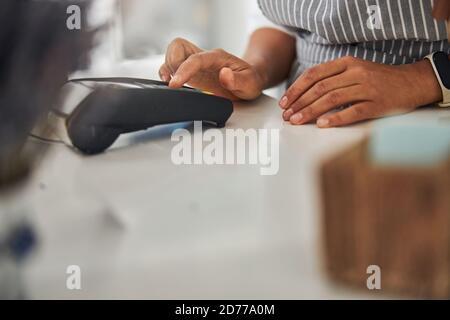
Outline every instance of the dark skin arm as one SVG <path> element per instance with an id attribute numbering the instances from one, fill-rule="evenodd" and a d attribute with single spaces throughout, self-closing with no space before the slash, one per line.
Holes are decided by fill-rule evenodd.
<path id="1" fill-rule="evenodd" d="M 261 69 L 260 73 L 265 75 L 264 89 L 273 87 L 284 81 L 288 76 L 290 72 L 292 64 L 295 58 L 296 51 L 295 44 L 295 38 L 285 33 L 275 29 L 269 28 L 264 28 L 256 30 L 252 35 L 244 57 L 244 60 L 248 61 L 256 67 Z"/>
<path id="2" fill-rule="evenodd" d="M 350 57 L 345 57 L 312 68 L 300 76 L 286 92 L 280 103 L 284 119 L 296 125 L 300 125 L 316 121 L 318 126 L 323 128 L 346 125 L 360 121 L 411 111 L 423 105 L 442 101 L 442 93 L 431 65 L 428 61 L 421 61 L 413 64 L 396 66 L 378 64 Z M 251 100 L 257 98 L 264 89 L 274 86 L 287 78 L 295 56 L 295 39 L 282 31 L 269 28 L 261 28 L 252 35 L 246 52 L 242 60 L 220 49 L 209 51 L 202 50 L 184 39 L 175 39 L 167 49 L 166 60 L 160 70 L 160 77 L 175 89 L 186 83 L 194 87 L 236 100 Z M 447 20 L 450 16 L 450 0 L 436 0 L 433 14 L 437 18 Z M 344 105 L 352 106 L 333 115 L 328 112 Z"/>
<path id="3" fill-rule="evenodd" d="M 284 119 L 295 125 L 301 125 L 316 121 L 318 126 L 324 128 L 342 126 L 365 120 L 411 111 L 421 106 L 438 102 L 442 100 L 442 92 L 430 62 L 424 60 L 416 63 L 396 66 L 386 65 L 371 62 L 352 57 L 346 57 L 316 66 L 303 73 L 287 91 L 280 102 L 280 107 L 285 110 L 283 114 Z M 335 113 L 328 112 L 344 105 L 351 105 L 350 107 Z"/>
<path id="4" fill-rule="evenodd" d="M 186 83 L 194 87 L 235 100 L 251 100 L 260 96 L 263 90 L 282 82 L 288 75 L 295 56 L 295 39 L 286 33 L 272 28 L 262 28 L 255 31 L 252 35 L 243 58 L 239 58 L 221 49 L 211 50 L 203 50 L 186 40 L 179 38 L 174 40 L 169 46 L 167 50 L 165 63 L 160 67 L 160 76 L 163 81 L 168 81 L 171 88 L 178 88 Z"/>
<path id="5" fill-rule="evenodd" d="M 316 120 L 318 126 L 324 128 L 342 126 L 365 120 L 411 111 L 421 106 L 438 102 L 442 100 L 442 92 L 430 62 L 425 60 L 413 64 L 393 66 L 378 64 L 350 57 L 340 59 L 316 66 L 308 70 L 298 78 L 294 84 L 287 90 L 279 105 L 283 110 L 283 118 L 295 125 L 302 125 Z M 450 0 L 435 0 L 433 15 L 437 20 L 450 20 Z M 350 107 L 342 111 L 330 114 L 329 112 L 343 105 L 350 105 Z"/>

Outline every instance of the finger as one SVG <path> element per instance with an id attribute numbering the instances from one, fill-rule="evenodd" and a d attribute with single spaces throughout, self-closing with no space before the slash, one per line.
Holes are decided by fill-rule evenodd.
<path id="1" fill-rule="evenodd" d="M 201 52 L 201 49 L 197 47 L 193 44 L 186 40 L 181 38 L 178 38 L 171 42 L 171 43 L 168 47 L 165 57 L 165 62 L 172 75 L 176 72 L 180 65 L 191 55 L 196 53 Z"/>
<path id="2" fill-rule="evenodd" d="M 286 114 L 293 114 L 311 104 L 328 93 L 337 89 L 343 88 L 355 85 L 359 83 L 357 75 L 349 70 L 338 75 L 330 77 L 318 82 L 295 101 L 291 105 L 289 109 L 287 109 Z"/>
<path id="3" fill-rule="evenodd" d="M 165 82 L 169 82 L 171 78 L 171 74 L 169 69 L 166 64 L 163 64 L 160 68 L 159 73 L 160 79 Z"/>
<path id="4" fill-rule="evenodd" d="M 355 85 L 348 87 L 335 90 L 328 93 L 310 105 L 306 107 L 300 111 L 291 116 L 289 120 L 292 124 L 298 125 L 307 123 L 317 118 L 327 112 L 341 106 L 346 105 L 353 102 L 362 101 L 366 99 L 366 95 L 362 89 L 362 85 Z"/>
<path id="5" fill-rule="evenodd" d="M 175 88 L 183 86 L 186 83 L 199 72 L 205 70 L 212 71 L 210 70 L 218 69 L 226 62 L 221 55 L 217 52 L 204 52 L 192 55 L 185 61 L 181 64 L 169 83 L 169 86 Z"/>
<path id="6" fill-rule="evenodd" d="M 318 119 L 317 124 L 320 128 L 326 128 L 343 126 L 351 124 L 365 120 L 373 119 L 378 117 L 375 111 L 375 105 L 370 102 L 361 102 L 355 104 L 348 108 L 336 113 L 323 116 Z"/>
<path id="7" fill-rule="evenodd" d="M 341 73 L 345 71 L 349 63 L 353 63 L 357 58 L 345 57 L 333 61 L 318 65 L 307 70 L 290 86 L 283 97 L 280 102 L 280 107 L 284 109 L 288 109 L 294 101 L 295 101 L 315 84 L 319 81 L 324 79 Z"/>
<path id="8" fill-rule="evenodd" d="M 165 63 L 169 70 L 172 75 L 175 74 L 179 67 L 186 59 L 187 58 L 183 49 L 179 48 L 175 48 L 177 49 L 169 49 L 167 53 L 166 54 L 166 58 Z"/>

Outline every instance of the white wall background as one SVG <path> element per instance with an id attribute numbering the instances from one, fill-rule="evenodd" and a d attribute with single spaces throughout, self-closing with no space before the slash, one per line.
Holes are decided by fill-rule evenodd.
<path id="1" fill-rule="evenodd" d="M 205 49 L 222 48 L 235 55 L 241 56 L 245 49 L 251 31 L 262 25 L 270 24 L 261 14 L 257 5 L 257 0 L 95 0 L 95 6 L 91 13 L 91 19 L 95 25 L 108 23 L 110 27 L 99 37 L 100 44 L 93 54 L 91 71 L 84 76 L 114 76 L 119 74 L 124 76 L 158 78 L 158 70 L 167 46 L 174 37 L 184 37 L 192 41 Z M 275 96 L 280 94 L 271 90 L 270 95 Z"/>
<path id="2" fill-rule="evenodd" d="M 95 0 L 96 5 L 91 14 L 92 18 L 97 23 L 107 21 L 109 16 L 110 31 L 104 34 L 102 40 L 103 51 L 101 55 L 117 60 L 125 57 L 129 59 L 140 59 L 163 53 L 171 40 L 176 37 L 184 37 L 207 49 L 220 47 L 236 55 L 241 55 L 245 48 L 249 30 L 248 25 L 253 11 L 257 8 L 255 0 L 130 0 Z M 113 10 L 122 7 L 124 18 L 120 19 Z"/>
<path id="3" fill-rule="evenodd" d="M 211 14 L 213 18 L 213 34 L 212 43 L 213 47 L 220 47 L 234 54 L 239 55 L 243 53 L 247 41 L 248 33 L 248 25 L 252 7 L 251 2 L 256 2 L 256 0 L 211 0 L 213 9 Z"/>

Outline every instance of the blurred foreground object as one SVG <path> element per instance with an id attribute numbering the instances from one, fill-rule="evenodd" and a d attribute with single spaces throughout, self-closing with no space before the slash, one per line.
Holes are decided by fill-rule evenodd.
<path id="1" fill-rule="evenodd" d="M 86 57 L 83 53 L 91 46 L 91 37 L 85 25 L 81 25 L 81 30 L 69 30 L 67 26 L 67 9 L 69 5 L 78 4 L 82 13 L 86 11 L 87 1 L 15 0 L 6 0 L 1 3 L 0 20 L 0 149 L 0 187 L 15 179 L 25 170 L 19 168 L 25 165 L 17 162 L 30 132 L 40 119 L 52 106 L 59 90 L 66 80 L 70 72 L 74 71 L 80 64 L 86 64 Z"/>
<path id="2" fill-rule="evenodd" d="M 450 127 L 418 125 L 383 125 L 376 129 L 372 137 L 331 159 L 322 166 L 322 183 L 324 206 L 324 234 L 327 269 L 331 277 L 340 282 L 367 290 L 367 281 L 371 274 L 367 270 L 370 265 L 380 267 L 381 291 L 413 297 L 432 298 L 450 298 Z"/>
<path id="3" fill-rule="evenodd" d="M 8 190 L 10 191 L 0 193 L 0 299 L 13 299 L 22 298 L 24 294 L 21 281 L 20 270 L 20 266 L 22 262 L 29 254 L 36 242 L 36 236 L 29 219 L 29 206 L 27 202 L 27 188 L 21 186 L 14 188 Z"/>
<path id="4" fill-rule="evenodd" d="M 87 64 L 86 54 L 92 43 L 92 34 L 84 22 L 90 1 L 84 0 L 3 0 L 1 4 L 0 17 L 0 299 L 21 297 L 18 265 L 29 252 L 35 241 L 35 236 L 27 218 L 29 208 L 26 205 L 26 181 L 35 159 L 44 153 L 45 144 L 27 144 L 29 134 L 45 116 L 47 111 L 54 105 L 58 92 L 70 73 Z M 81 29 L 69 30 L 67 23 L 69 16 L 68 7 L 72 5 L 77 5 L 80 10 Z"/>

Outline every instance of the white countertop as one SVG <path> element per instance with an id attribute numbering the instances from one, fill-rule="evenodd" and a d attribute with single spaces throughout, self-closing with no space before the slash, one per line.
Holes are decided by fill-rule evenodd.
<path id="1" fill-rule="evenodd" d="M 322 267 L 320 194 L 317 176 L 319 165 L 324 158 L 364 137 L 370 130 L 374 122 L 336 129 L 319 129 L 314 125 L 296 127 L 282 121 L 278 102 L 265 96 L 254 102 L 237 104 L 226 128 L 280 129 L 280 170 L 276 176 L 261 176 L 256 165 L 207 165 L 175 166 L 169 157 L 175 144 L 170 138 L 173 126 L 158 127 L 134 136 L 134 140 L 122 139 L 121 146 L 96 157 L 84 157 L 62 145 L 55 146 L 34 178 L 31 187 L 39 247 L 24 269 L 27 293 L 30 298 L 63 298 L 226 299 L 242 299 L 363 298 L 372 297 L 368 291 L 353 291 L 335 285 L 328 280 Z M 449 122 L 450 109 L 423 109 L 396 119 L 412 119 Z M 82 291 L 66 290 L 66 268 L 70 265 L 80 265 L 82 272 Z"/>

